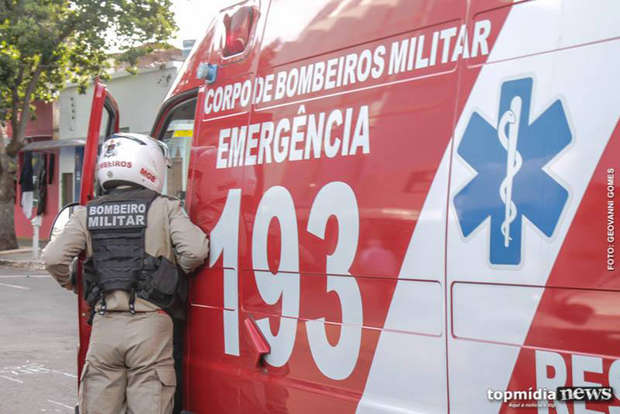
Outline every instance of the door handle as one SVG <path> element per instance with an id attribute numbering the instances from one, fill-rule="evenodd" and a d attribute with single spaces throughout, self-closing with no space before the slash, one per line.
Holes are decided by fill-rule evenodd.
<path id="1" fill-rule="evenodd" d="M 250 348 L 253 351 L 250 357 L 252 362 L 255 366 L 259 366 L 263 365 L 264 359 L 265 356 L 270 353 L 271 349 L 269 344 L 258 327 L 252 315 L 248 315 L 244 322 L 247 340 L 249 342 Z"/>

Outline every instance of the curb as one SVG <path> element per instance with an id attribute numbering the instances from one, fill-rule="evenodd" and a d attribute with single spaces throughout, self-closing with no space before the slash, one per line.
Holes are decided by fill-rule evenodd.
<path id="1" fill-rule="evenodd" d="M 15 254 L 28 253 L 32 252 L 32 248 L 19 248 L 17 249 L 0 251 L 0 257 Z"/>
<path id="2" fill-rule="evenodd" d="M 7 266 L 20 269 L 37 270 L 45 270 L 45 265 L 41 262 L 36 261 L 18 260 L 14 260 L 4 259 L 0 258 L 0 266 Z"/>

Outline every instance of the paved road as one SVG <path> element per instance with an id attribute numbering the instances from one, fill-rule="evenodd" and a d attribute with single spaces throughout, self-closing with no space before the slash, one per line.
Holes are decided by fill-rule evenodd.
<path id="1" fill-rule="evenodd" d="M 43 272 L 32 272 L 14 269 L 0 268 L 0 414 L 66 413 L 71 414 L 77 399 L 76 359 L 77 337 L 76 301 L 74 294 L 59 287 L 49 275 Z"/>

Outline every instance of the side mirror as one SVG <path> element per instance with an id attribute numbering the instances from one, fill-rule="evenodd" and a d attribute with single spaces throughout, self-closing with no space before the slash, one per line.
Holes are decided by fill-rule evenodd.
<path id="1" fill-rule="evenodd" d="M 55 218 L 49 234 L 49 240 L 50 242 L 63 232 L 64 229 L 72 215 L 76 207 L 79 206 L 79 203 L 72 203 L 63 207 L 58 213 Z"/>

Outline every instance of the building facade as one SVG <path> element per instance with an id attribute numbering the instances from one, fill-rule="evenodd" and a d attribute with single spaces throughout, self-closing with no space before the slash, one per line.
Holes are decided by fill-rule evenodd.
<path id="1" fill-rule="evenodd" d="M 56 214 L 65 205 L 78 200 L 81 185 L 82 163 L 94 88 L 89 87 L 83 95 L 79 93 L 77 85 L 70 85 L 61 92 L 57 101 L 49 104 L 37 104 L 37 120 L 29 123 L 27 133 L 27 144 L 20 154 L 18 165 L 18 179 L 23 177 L 29 161 L 33 168 L 33 177 L 36 185 L 42 184 L 37 180 L 43 167 L 46 172 L 46 204 L 42 219 L 40 235 L 42 240 L 46 240 Z M 181 65 L 182 58 L 180 51 L 165 63 L 153 62 L 143 67 L 134 75 L 122 69 L 112 74 L 106 84 L 111 94 L 116 98 L 120 111 L 120 131 L 149 134 L 159 106 L 163 100 Z M 15 221 L 17 238 L 23 240 L 32 238 L 32 225 L 23 208 L 22 194 L 23 180 L 18 180 L 17 184 Z M 40 195 L 35 185 L 33 216 L 36 215 L 37 199 Z"/>

